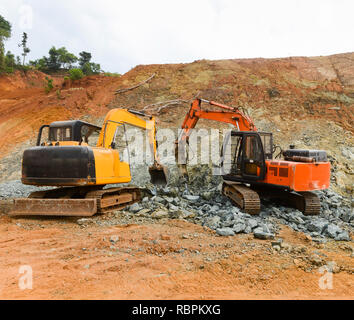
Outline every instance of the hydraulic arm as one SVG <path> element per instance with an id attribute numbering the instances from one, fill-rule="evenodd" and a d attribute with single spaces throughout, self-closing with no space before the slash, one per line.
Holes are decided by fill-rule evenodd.
<path id="1" fill-rule="evenodd" d="M 176 140 L 175 153 L 176 161 L 178 165 L 180 173 L 184 178 L 188 180 L 188 175 L 186 167 L 187 158 L 185 158 L 186 150 L 186 144 L 188 144 L 188 140 L 192 129 L 194 129 L 200 119 L 205 119 L 224 123 L 228 123 L 234 126 L 239 131 L 258 131 L 251 118 L 246 115 L 239 109 L 221 104 L 216 102 L 203 99 L 195 99 L 192 103 L 190 108 L 186 115 L 181 127 L 182 130 L 177 141 Z M 214 111 L 202 109 L 202 103 L 217 107 L 222 110 Z"/>
<path id="2" fill-rule="evenodd" d="M 156 131 L 156 121 L 154 117 L 134 110 L 118 109 L 113 109 L 107 114 L 97 143 L 97 147 L 109 149 L 110 148 L 114 148 L 114 142 L 118 127 L 126 124 L 143 129 L 148 131 L 149 143 L 151 153 L 154 159 L 154 164 L 148 169 L 151 177 L 151 182 L 154 184 L 166 184 L 167 182 L 168 174 L 166 168 L 161 165 L 157 152 Z M 144 120 L 136 116 L 148 117 L 150 120 Z"/>

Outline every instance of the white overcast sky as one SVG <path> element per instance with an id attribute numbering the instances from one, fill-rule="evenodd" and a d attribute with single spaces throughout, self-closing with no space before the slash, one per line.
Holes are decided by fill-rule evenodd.
<path id="1" fill-rule="evenodd" d="M 47 54 L 50 47 L 54 44 L 57 48 L 64 46 L 71 52 L 77 54 L 84 50 L 92 53 L 94 62 L 100 63 L 102 68 L 107 71 L 123 73 L 140 64 L 190 62 L 200 59 L 218 59 L 263 57 L 312 56 L 348 52 L 354 51 L 354 0 L 348 0 L 263 0 L 141 0 L 63 0 L 59 1 L 27 0 L 0 0 L 0 14 L 12 23 L 14 36 L 5 44 L 7 50 L 20 55 L 19 43 L 23 32 L 27 32 L 31 51 L 29 58 L 33 60 Z"/>

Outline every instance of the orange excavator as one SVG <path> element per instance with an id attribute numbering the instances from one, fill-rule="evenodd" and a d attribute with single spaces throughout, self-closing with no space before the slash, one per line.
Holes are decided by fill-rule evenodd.
<path id="1" fill-rule="evenodd" d="M 279 155 L 283 155 L 284 159 L 274 159 L 274 155 L 277 149 L 273 144 L 273 137 L 272 133 L 259 132 L 251 118 L 239 109 L 203 99 L 195 99 L 182 124 L 182 131 L 176 143 L 176 159 L 184 163 L 179 165 L 181 174 L 187 178 L 186 162 L 185 153 L 191 131 L 196 125 L 199 119 L 206 119 L 231 124 L 237 129 L 229 132 L 224 139 L 221 155 L 221 172 L 224 181 L 222 191 L 234 204 L 249 214 L 259 214 L 261 207 L 261 198 L 279 199 L 287 205 L 300 209 L 306 215 L 319 215 L 321 207 L 319 197 L 311 191 L 328 189 L 330 184 L 330 164 L 327 159 L 326 151 L 319 150 L 299 150 L 292 146 L 287 151 L 281 151 Z M 222 109 L 217 111 L 202 109 L 202 103 Z"/>

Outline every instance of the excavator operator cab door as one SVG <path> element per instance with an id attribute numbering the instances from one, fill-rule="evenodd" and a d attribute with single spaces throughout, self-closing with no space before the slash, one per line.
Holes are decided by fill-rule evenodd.
<path id="1" fill-rule="evenodd" d="M 264 180 L 265 176 L 265 159 L 263 147 L 261 139 L 258 133 L 248 133 L 243 135 L 242 154 L 241 161 L 242 161 L 241 165 L 242 177 L 247 180 L 247 179 L 252 180 Z"/>
<path id="2" fill-rule="evenodd" d="M 228 181 L 227 177 L 231 177 L 231 180 L 243 182 L 264 180 L 266 171 L 265 156 L 261 136 L 256 132 L 242 132 L 232 131 L 225 139 L 222 154 L 222 165 L 224 172 L 224 178 Z"/>

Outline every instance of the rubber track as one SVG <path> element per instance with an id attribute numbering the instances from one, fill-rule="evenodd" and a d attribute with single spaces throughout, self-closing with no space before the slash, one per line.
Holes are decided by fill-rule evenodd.
<path id="1" fill-rule="evenodd" d="M 254 215 L 260 214 L 260 200 L 259 196 L 257 192 L 252 190 L 244 185 L 238 183 L 230 182 L 224 182 L 223 187 L 223 194 L 229 198 L 233 203 L 245 212 Z"/>

